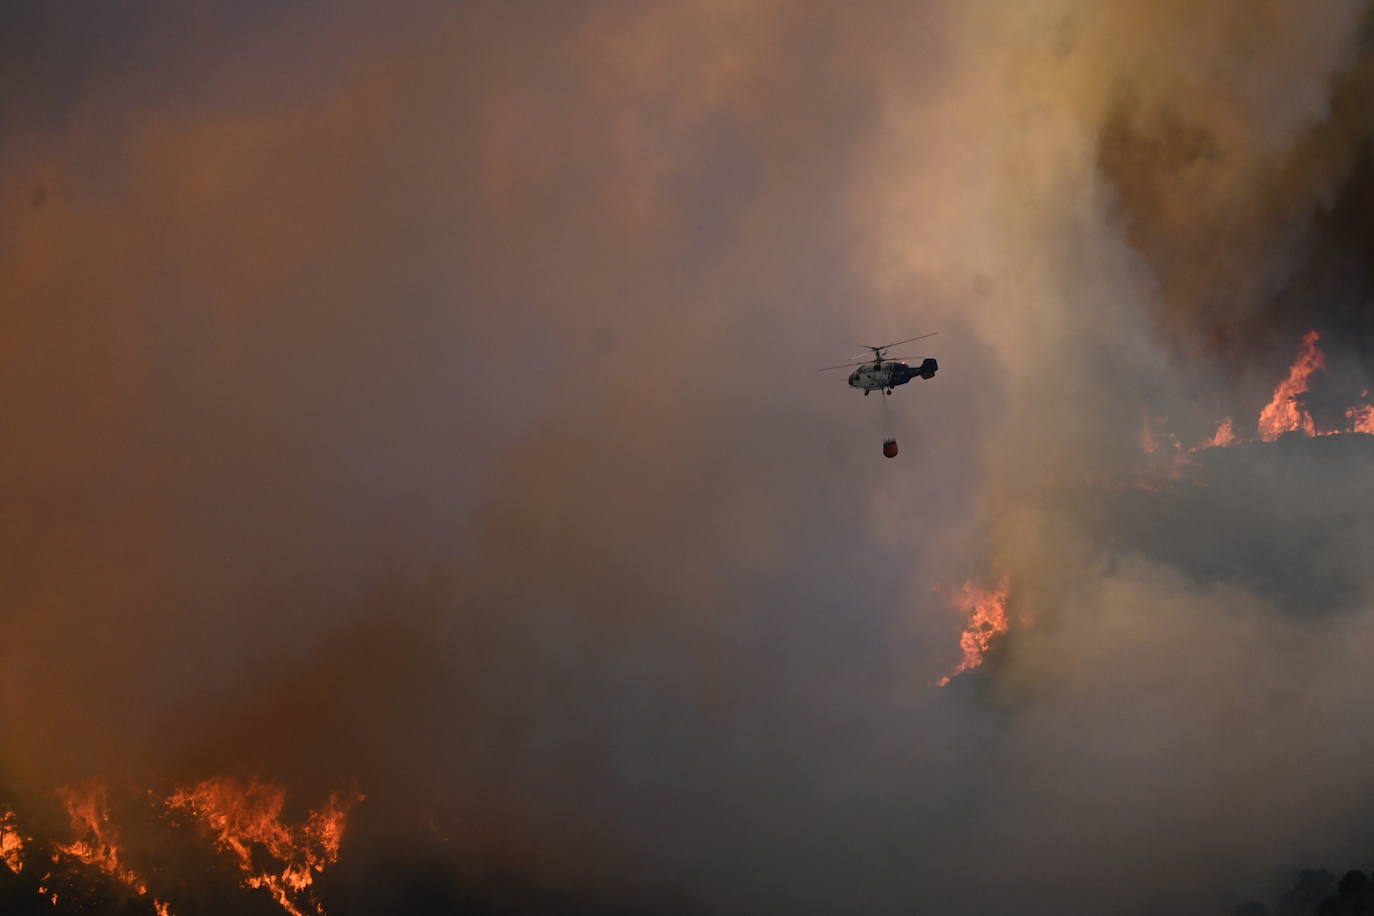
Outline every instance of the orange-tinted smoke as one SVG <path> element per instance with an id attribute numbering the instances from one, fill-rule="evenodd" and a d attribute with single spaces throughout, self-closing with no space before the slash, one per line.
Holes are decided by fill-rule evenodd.
<path id="1" fill-rule="evenodd" d="M 1312 416 L 1298 398 L 1308 391 L 1310 378 L 1316 372 L 1325 368 L 1325 356 L 1317 345 L 1320 338 L 1317 331 L 1311 330 L 1303 337 L 1297 359 L 1291 367 L 1287 378 L 1276 386 L 1273 397 L 1260 414 L 1258 426 L 1260 436 L 1263 441 L 1273 441 L 1285 433 L 1301 429 L 1309 437 L 1317 434 Z"/>
<path id="2" fill-rule="evenodd" d="M 980 666 L 992 645 L 1008 628 L 1006 605 L 1009 589 L 1008 581 L 1004 578 L 996 590 L 982 589 L 967 581 L 963 586 L 956 603 L 966 617 L 967 623 L 961 635 L 960 641 L 963 657 L 958 665 L 947 675 L 937 682 L 937 686 L 945 686 L 956 676 Z"/>
<path id="3" fill-rule="evenodd" d="M 1154 435 L 1149 416 L 1146 414 L 1142 414 L 1142 420 L 1139 432 L 1139 439 L 1141 450 L 1147 454 L 1153 454 L 1157 452 L 1159 447 Z"/>
<path id="4" fill-rule="evenodd" d="M 324 909 L 311 891 L 313 876 L 337 860 L 348 811 L 365 796 L 357 792 L 333 793 L 324 807 L 310 813 L 303 824 L 291 826 L 281 820 L 286 795 L 282 788 L 252 780 L 245 784 L 230 778 L 212 778 L 173 793 L 166 802 L 170 812 L 186 812 L 211 831 L 218 847 L 235 858 L 247 887 L 267 890 L 280 906 L 292 916 L 306 916 L 307 910 L 323 915 Z M 264 866 L 263 858 L 274 861 Z"/>

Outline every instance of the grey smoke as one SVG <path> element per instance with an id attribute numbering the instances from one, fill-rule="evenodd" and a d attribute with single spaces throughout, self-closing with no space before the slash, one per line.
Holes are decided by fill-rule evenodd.
<path id="1" fill-rule="evenodd" d="M 1189 443 L 1267 400 L 1303 330 L 1320 326 L 1358 378 L 1370 288 L 1357 264 L 1369 177 L 1364 5 L 1333 2 L 1295 9 L 1238 2 L 1180 3 L 803 6 L 475 4 L 384 14 L 218 10 L 146 40 L 141 10 L 91 56 L 17 58 L 27 84 L 22 139 L 0 148 L 0 199 L 51 189 L 43 208 L 16 206 L 0 233 L 7 339 L 4 378 L 0 781 L 38 799 L 56 782 L 100 775 L 137 784 L 245 769 L 285 780 L 306 799 L 356 777 L 392 852 L 463 875 L 490 866 L 579 897 L 682 900 L 705 912 L 1226 912 L 1281 863 L 1359 866 L 1369 842 L 1368 733 L 1351 714 L 1371 696 L 1367 489 L 1360 447 L 1335 440 L 1230 450 L 1163 496 L 1120 490 L 1138 464 L 1141 414 L 1164 417 Z M 902 454 L 882 460 L 863 398 L 815 369 L 862 337 L 929 332 L 940 375 L 894 393 Z M 1023 625 L 971 687 L 933 688 L 958 655 L 952 588 L 1007 575 Z M 451 840 L 436 854 L 419 828 L 430 817 Z M 45 47 L 71 26 L 42 20 Z"/>

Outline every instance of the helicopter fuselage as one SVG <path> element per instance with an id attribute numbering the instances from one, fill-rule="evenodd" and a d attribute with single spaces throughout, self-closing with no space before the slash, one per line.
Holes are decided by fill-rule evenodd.
<path id="1" fill-rule="evenodd" d="M 912 367 L 905 363 L 885 360 L 863 365 L 853 371 L 848 380 L 849 386 L 863 390 L 867 394 L 870 390 L 885 389 L 890 393 L 893 388 L 907 383 L 915 378 L 931 379 L 939 368 L 935 359 L 927 358 L 917 367 Z"/>

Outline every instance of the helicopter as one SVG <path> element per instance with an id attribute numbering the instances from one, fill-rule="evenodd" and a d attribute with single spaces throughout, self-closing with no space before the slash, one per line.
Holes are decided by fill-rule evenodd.
<path id="1" fill-rule="evenodd" d="M 848 386 L 863 390 L 865 397 L 873 390 L 882 389 L 890 396 L 896 386 L 905 384 L 915 378 L 932 379 L 938 370 L 938 364 L 935 358 L 924 358 L 920 365 L 913 368 L 905 363 L 886 358 L 886 352 L 893 347 L 934 336 L 938 331 L 881 346 L 862 345 L 874 353 L 871 362 L 867 359 L 824 368 L 818 371 L 828 371 L 855 366 L 859 366 L 848 377 Z"/>

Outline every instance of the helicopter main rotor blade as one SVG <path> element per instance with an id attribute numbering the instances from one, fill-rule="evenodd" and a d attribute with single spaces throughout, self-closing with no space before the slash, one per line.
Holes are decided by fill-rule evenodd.
<path id="1" fill-rule="evenodd" d="M 854 366 L 871 364 L 874 361 L 870 358 L 856 362 L 852 362 L 829 367 L 823 367 L 817 371 L 829 371 Z"/>
<path id="2" fill-rule="evenodd" d="M 864 345 L 866 349 L 877 351 L 884 350 L 906 343 L 935 336 L 940 332 L 932 332 L 927 334 L 921 335 L 914 337 L 880 346 Z"/>

